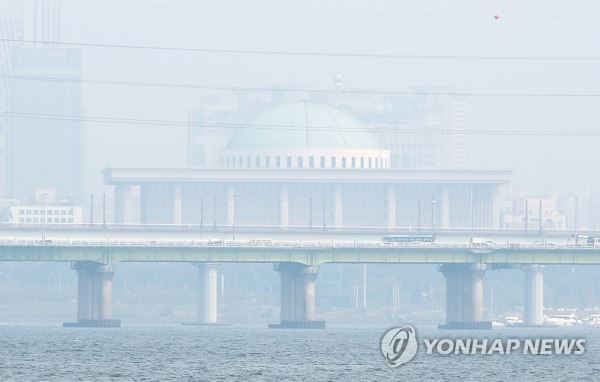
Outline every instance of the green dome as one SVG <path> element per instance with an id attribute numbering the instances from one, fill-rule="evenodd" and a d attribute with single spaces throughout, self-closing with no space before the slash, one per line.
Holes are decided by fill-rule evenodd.
<path id="1" fill-rule="evenodd" d="M 364 126 L 355 118 L 340 110 L 324 104 L 306 101 L 298 101 L 280 105 L 263 112 L 253 119 L 243 128 L 236 130 L 226 149 L 300 149 L 304 148 L 317 149 L 378 149 L 374 139 Z"/>

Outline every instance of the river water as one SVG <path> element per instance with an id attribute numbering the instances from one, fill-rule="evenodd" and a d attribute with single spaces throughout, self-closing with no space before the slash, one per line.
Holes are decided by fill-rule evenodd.
<path id="1" fill-rule="evenodd" d="M 381 354 L 379 341 L 386 328 L 342 327 L 319 330 L 281 330 L 238 326 L 222 327 L 154 326 L 131 325 L 116 329 L 63 328 L 56 325 L 40 326 L 25 324 L 0 326 L 0 381 L 237 381 L 487 381 L 600 381 L 600 330 L 582 329 L 543 329 L 537 330 L 509 328 L 485 332 L 456 332 L 442 331 L 432 328 L 418 328 L 419 337 L 507 337 L 514 338 L 537 337 L 586 337 L 586 352 L 582 355 L 525 355 L 521 354 L 501 355 L 426 355 L 422 346 L 419 353 L 413 361 L 398 368 L 388 368 Z"/>

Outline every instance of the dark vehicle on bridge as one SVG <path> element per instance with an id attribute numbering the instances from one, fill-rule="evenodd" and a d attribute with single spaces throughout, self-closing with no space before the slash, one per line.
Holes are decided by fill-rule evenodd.
<path id="1" fill-rule="evenodd" d="M 396 243 L 433 243 L 435 240 L 435 236 L 426 234 L 420 235 L 395 234 L 394 234 L 393 234 L 383 236 L 383 243 L 389 244 Z"/>

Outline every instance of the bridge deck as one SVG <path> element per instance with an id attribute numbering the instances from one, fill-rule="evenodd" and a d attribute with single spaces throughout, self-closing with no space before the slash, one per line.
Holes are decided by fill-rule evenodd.
<path id="1" fill-rule="evenodd" d="M 471 248 L 468 244 L 446 243 L 425 244 L 397 243 L 391 245 L 378 242 L 279 242 L 255 244 L 248 242 L 226 242 L 215 244 L 200 241 L 170 242 L 155 242 L 111 240 L 94 242 L 78 240 L 53 241 L 29 240 L 0 240 L 0 261 L 93 261 L 102 263 L 117 262 L 270 262 L 296 262 L 308 265 L 317 265 L 327 263 L 411 263 L 415 264 L 474 263 L 503 264 L 600 264 L 600 247 L 592 247 L 580 245 L 520 244 L 500 245 L 495 248 Z"/>

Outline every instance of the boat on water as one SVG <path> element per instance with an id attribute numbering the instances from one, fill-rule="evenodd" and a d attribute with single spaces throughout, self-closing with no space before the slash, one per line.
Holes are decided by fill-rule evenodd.
<path id="1" fill-rule="evenodd" d="M 504 324 L 507 326 L 516 326 L 523 325 L 523 321 L 521 318 L 520 320 L 518 316 L 505 316 L 503 319 Z"/>
<path id="2" fill-rule="evenodd" d="M 600 314 L 590 314 L 582 319 L 582 321 L 583 325 L 589 327 L 600 328 Z"/>
<path id="3" fill-rule="evenodd" d="M 582 321 L 577 319 L 577 317 L 573 314 L 557 314 L 549 316 L 545 316 L 544 321 L 545 326 L 559 327 L 568 326 L 572 326 L 582 324 Z"/>

